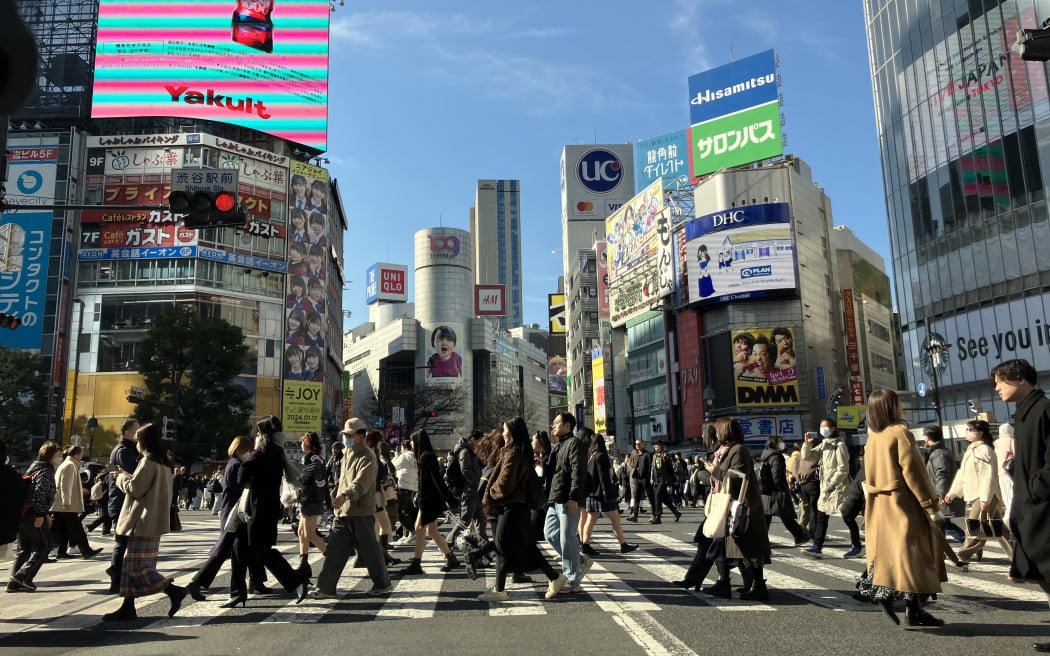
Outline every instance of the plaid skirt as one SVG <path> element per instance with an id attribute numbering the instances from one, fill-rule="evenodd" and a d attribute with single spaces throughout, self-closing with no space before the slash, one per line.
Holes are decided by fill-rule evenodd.
<path id="1" fill-rule="evenodd" d="M 156 565 L 161 537 L 133 536 L 128 536 L 127 549 L 123 563 L 120 582 L 120 597 L 141 597 L 162 592 L 171 579 L 163 576 L 156 571 Z"/>

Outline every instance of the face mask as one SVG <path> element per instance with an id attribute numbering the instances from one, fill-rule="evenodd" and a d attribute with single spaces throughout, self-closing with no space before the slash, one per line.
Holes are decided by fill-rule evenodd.
<path id="1" fill-rule="evenodd" d="M 353 445 L 353 443 L 352 438 L 348 437 L 349 436 L 344 436 L 342 439 L 343 444 L 345 449 L 351 449 Z"/>
<path id="2" fill-rule="evenodd" d="M 830 428 L 828 427 L 822 427 L 819 432 L 822 437 L 826 438 L 830 436 L 832 432 Z"/>
<path id="3" fill-rule="evenodd" d="M 786 444 L 782 441 L 781 441 L 777 443 L 776 447 L 778 451 L 784 451 L 786 448 Z"/>

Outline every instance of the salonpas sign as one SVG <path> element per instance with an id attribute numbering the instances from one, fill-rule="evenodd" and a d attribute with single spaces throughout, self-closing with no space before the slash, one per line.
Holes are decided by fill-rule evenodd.
<path id="1" fill-rule="evenodd" d="M 692 179 L 694 183 L 702 176 L 723 169 L 746 164 L 781 155 L 783 151 L 783 144 L 779 103 L 774 101 L 694 125 L 690 129 L 690 138 L 692 153 Z"/>
<path id="2" fill-rule="evenodd" d="M 654 308 L 660 301 L 660 282 L 658 269 L 654 265 L 644 271 L 615 283 L 610 290 L 610 322 L 613 327 L 618 327 Z"/>

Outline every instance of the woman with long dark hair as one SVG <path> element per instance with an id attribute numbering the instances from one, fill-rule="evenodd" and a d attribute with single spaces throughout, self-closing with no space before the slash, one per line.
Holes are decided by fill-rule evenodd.
<path id="1" fill-rule="evenodd" d="M 303 452 L 303 470 L 297 480 L 299 489 L 300 519 L 297 530 L 299 545 L 300 567 L 307 565 L 310 546 L 313 545 L 323 555 L 325 551 L 325 543 L 317 531 L 318 521 L 324 511 L 325 493 L 327 489 L 327 471 L 321 452 L 320 438 L 316 432 L 307 432 L 300 437 L 300 445 Z"/>
<path id="2" fill-rule="evenodd" d="M 408 567 L 402 570 L 402 575 L 416 575 L 425 573 L 420 564 L 428 535 L 445 556 L 447 562 L 439 569 L 443 572 L 449 572 L 461 565 L 438 529 L 438 520 L 451 508 L 458 507 L 458 500 L 448 489 L 439 470 L 438 461 L 429 437 L 425 430 L 421 429 L 410 434 L 418 470 L 418 509 L 415 527 L 415 547 L 414 556 Z"/>
<path id="3" fill-rule="evenodd" d="M 867 569 L 858 582 L 858 590 L 861 595 L 881 605 L 885 613 L 895 624 L 900 624 L 893 606 L 896 599 L 906 600 L 906 622 L 914 626 L 939 626 L 944 622 L 928 614 L 921 605 L 926 596 L 941 593 L 941 583 L 947 579 L 943 556 L 943 536 L 940 529 L 943 516 L 939 509 L 939 500 L 913 437 L 903 424 L 901 404 L 893 390 L 877 390 L 869 396 L 867 406 L 868 438 L 865 447 L 865 489 L 867 493 L 865 515 Z"/>
<path id="4" fill-rule="evenodd" d="M 590 556 L 596 556 L 600 553 L 590 545 L 590 539 L 595 525 L 600 515 L 604 514 L 611 522 L 613 531 L 620 545 L 620 553 L 625 554 L 636 550 L 637 546 L 628 543 L 623 532 L 618 504 L 618 491 L 612 481 L 611 466 L 603 434 L 595 433 L 587 427 L 581 427 L 578 431 L 578 436 L 586 440 L 588 447 L 587 480 L 587 495 L 586 506 L 581 515 L 581 553 Z"/>
<path id="5" fill-rule="evenodd" d="M 375 453 L 377 466 L 375 500 L 375 519 L 384 558 L 387 567 L 401 563 L 400 559 L 393 558 L 390 554 L 390 539 L 393 532 L 391 516 L 387 509 L 385 494 L 386 480 L 394 476 L 394 468 L 382 455 L 381 445 L 385 444 L 382 433 L 377 430 L 369 430 L 365 436 L 365 444 Z M 363 566 L 360 556 L 354 561 L 354 567 Z M 391 481 L 391 489 L 396 488 L 396 481 Z"/>
<path id="6" fill-rule="evenodd" d="M 478 596 L 479 601 L 502 602 L 510 600 L 504 588 L 508 571 L 527 571 L 538 567 L 549 580 L 546 599 L 553 599 L 568 581 L 565 575 L 556 571 L 538 549 L 532 530 L 527 502 L 529 479 L 537 476 L 533 471 L 534 457 L 527 427 L 523 419 L 518 417 L 504 424 L 503 435 L 504 445 L 499 454 L 499 460 L 492 471 L 489 485 L 485 488 L 484 503 L 497 507 L 499 514 L 495 533 L 496 555 L 496 581 L 494 589 Z M 532 483 L 539 489 L 540 481 L 536 478 Z"/>
<path id="7" fill-rule="evenodd" d="M 243 488 L 237 479 L 241 464 L 250 457 L 254 445 L 250 439 L 240 435 L 233 438 L 227 452 L 229 458 L 222 473 L 224 485 L 220 503 L 220 537 L 209 552 L 209 557 L 187 585 L 187 590 L 191 597 L 198 601 L 206 600 L 201 590 L 209 588 L 216 577 L 223 563 L 231 558 L 236 533 L 225 531 L 230 514 L 235 510 Z M 270 589 L 265 586 L 266 575 L 264 567 L 258 563 L 252 563 L 249 567 L 249 591 L 261 594 L 269 593 Z"/>
<path id="8" fill-rule="evenodd" d="M 297 591 L 297 604 L 305 598 L 312 573 L 307 562 L 294 570 L 275 547 L 277 539 L 277 526 L 283 514 L 280 493 L 282 477 L 289 468 L 282 448 L 276 442 L 277 435 L 283 430 L 281 420 L 271 415 L 258 422 L 254 452 L 240 467 L 238 480 L 243 488 L 247 488 L 248 521 L 242 521 L 235 515 L 236 521 L 228 521 L 227 530 L 236 533 L 234 545 L 229 600 L 222 607 L 245 605 L 247 600 L 246 573 L 252 563 L 262 563 L 288 592 Z"/>
<path id="9" fill-rule="evenodd" d="M 116 485 L 125 495 L 116 530 L 118 535 L 126 536 L 128 543 L 120 578 L 120 594 L 124 601 L 119 609 L 103 616 L 103 621 L 124 621 L 137 619 L 134 599 L 163 591 L 170 599 L 168 617 L 172 617 L 179 609 L 187 593 L 186 589 L 175 585 L 172 578 L 163 576 L 155 569 L 161 536 L 170 531 L 170 509 L 173 490 L 172 477 L 172 464 L 167 455 L 159 424 L 151 423 L 140 427 L 137 432 L 137 449 L 142 456 L 133 475 L 123 471 L 116 474 Z"/>
<path id="10" fill-rule="evenodd" d="M 949 490 L 944 498 L 944 504 L 950 504 L 955 498 L 962 498 L 970 506 L 966 516 L 967 536 L 963 545 L 957 552 L 959 566 L 966 572 L 970 560 L 975 556 L 980 559 L 988 536 L 975 529 L 987 525 L 1001 527 L 1000 535 L 994 537 L 1000 541 L 1008 558 L 1013 558 L 1009 530 L 1002 521 L 1004 508 L 998 478 L 999 466 L 988 422 L 983 420 L 969 420 L 966 425 L 966 438 L 969 444 L 963 455 L 961 463 Z"/>

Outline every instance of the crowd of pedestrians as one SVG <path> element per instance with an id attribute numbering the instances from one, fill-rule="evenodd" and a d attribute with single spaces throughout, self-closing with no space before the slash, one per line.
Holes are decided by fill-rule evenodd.
<path id="1" fill-rule="evenodd" d="M 1036 372 L 1025 360 L 997 365 L 991 376 L 1002 401 L 1018 404 L 1012 423 L 1002 424 L 996 440 L 984 419 L 967 422 L 965 450 L 957 461 L 938 427 L 926 427 L 920 446 L 905 425 L 895 392 L 874 391 L 867 402 L 868 435 L 860 454 L 851 454 L 833 421 L 825 418 L 790 455 L 783 438 L 771 436 L 756 462 L 737 420 L 726 416 L 704 426 L 705 458 L 684 459 L 656 441 L 650 451 L 640 439 L 622 462 L 609 456 L 605 436 L 579 425 L 571 413 L 557 414 L 548 432 L 530 433 L 520 416 L 489 432 L 471 431 L 443 461 L 422 429 L 404 439 L 396 455 L 380 433 L 358 418 L 348 419 L 327 461 L 315 432 L 301 435 L 302 464 L 292 461 L 277 441 L 283 426 L 273 415 L 257 423 L 254 438 L 236 436 L 229 445 L 227 465 L 207 475 L 185 476 L 165 452 L 159 426 L 127 419 L 104 472 L 85 484 L 81 479 L 81 447 L 44 442 L 25 477 L 0 475 L 8 495 L 27 485 L 23 510 L 0 537 L 17 545 L 6 591 L 32 592 L 53 548 L 59 557 L 95 557 L 83 525 L 86 496 L 104 508 L 95 523 L 114 535 L 107 590 L 124 601 L 102 619 L 113 623 L 137 618 L 135 599 L 163 592 L 170 600 L 168 616 L 178 613 L 186 597 L 204 601 L 224 562 L 231 561 L 229 596 L 221 606 L 247 605 L 249 594 L 267 594 L 266 571 L 301 602 L 311 589 L 315 598 L 338 598 L 337 581 L 350 560 L 367 571 L 373 596 L 391 592 L 393 576 L 421 576 L 428 541 L 444 556 L 443 573 L 464 567 L 472 580 L 480 567 L 495 565 L 494 586 L 477 597 L 485 603 L 507 602 L 506 581 L 531 582 L 528 572 L 539 570 L 547 580 L 546 599 L 581 591 L 598 550 L 590 543 L 599 517 L 607 518 L 624 557 L 634 551 L 620 521 L 635 522 L 648 507 L 649 524 L 661 524 L 666 511 L 678 522 L 683 506 L 705 505 L 704 519 L 695 532 L 696 553 L 683 579 L 673 584 L 725 599 L 733 596 L 732 571 L 738 569 L 743 584 L 734 591 L 741 600 L 766 601 L 771 597 L 764 572 L 771 559 L 769 525 L 778 517 L 805 555 L 822 558 L 830 516 L 842 517 L 851 538 L 845 559 L 865 555 L 866 566 L 857 583 L 858 596 L 879 605 L 895 624 L 900 601 L 908 626 L 942 626 L 925 608 L 948 578 L 946 561 L 963 570 L 981 557 L 988 539 L 1000 542 L 1011 560 L 1010 579 L 1037 582 L 1050 595 L 1050 466 L 1046 463 L 1050 426 L 1050 403 L 1036 386 Z M 157 571 L 162 536 L 176 528 L 178 507 L 213 509 L 220 515 L 220 533 L 199 570 L 184 588 Z M 278 528 L 290 499 L 297 508 L 298 562 L 293 566 L 276 547 Z M 398 571 L 390 551 L 399 546 L 413 546 L 412 558 Z M 309 550 L 318 549 L 324 561 L 314 583 Z M 537 544 L 545 540 L 558 559 L 551 562 Z M 717 573 L 714 584 L 703 585 L 712 569 Z M 324 517 L 330 517 L 326 536 L 320 530 Z"/>

